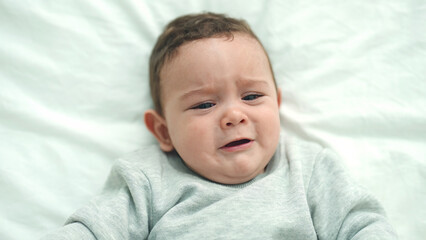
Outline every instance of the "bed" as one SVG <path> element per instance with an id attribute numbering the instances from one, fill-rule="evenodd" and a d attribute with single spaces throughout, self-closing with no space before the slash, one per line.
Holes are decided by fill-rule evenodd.
<path id="1" fill-rule="evenodd" d="M 353 1 L 326 0 L 316 1 L 259 1 L 251 0 L 227 1 L 223 0 L 211 1 L 132 0 L 114 1 L 0 1 L 0 239 L 36 239 L 45 233 L 62 225 L 68 216 L 94 196 L 100 192 L 114 160 L 118 157 L 155 141 L 146 129 L 142 120 L 144 111 L 152 107 L 148 87 L 148 59 L 152 46 L 166 23 L 177 16 L 187 13 L 206 11 L 222 12 L 249 22 L 269 52 L 278 83 L 283 93 L 281 112 L 282 126 L 286 134 L 318 142 L 336 151 L 344 161 L 354 178 L 380 200 L 401 239 L 423 240 L 426 235 L 426 33 L 426 2 L 421 0 Z"/>

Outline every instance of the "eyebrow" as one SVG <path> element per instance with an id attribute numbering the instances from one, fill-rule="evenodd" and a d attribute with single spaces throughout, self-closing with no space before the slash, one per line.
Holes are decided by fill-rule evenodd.
<path id="1" fill-rule="evenodd" d="M 205 87 L 201 86 L 201 87 L 185 92 L 180 98 L 180 100 L 184 100 L 194 95 L 213 94 L 216 88 L 217 87 L 207 86 Z M 268 86 L 268 82 L 266 80 L 252 79 L 241 79 L 237 80 L 237 85 L 238 87 L 247 86 L 251 87 L 252 86 L 261 85 Z"/>
<path id="2" fill-rule="evenodd" d="M 263 85 L 267 86 L 268 84 L 269 83 L 265 80 L 261 79 L 240 79 L 238 80 L 237 81 L 237 85 L 240 86 L 247 86 Z"/>
<path id="3" fill-rule="evenodd" d="M 180 100 L 184 100 L 192 96 L 196 95 L 211 94 L 213 93 L 215 88 L 213 87 L 201 87 L 194 89 L 184 93 L 180 98 Z"/>

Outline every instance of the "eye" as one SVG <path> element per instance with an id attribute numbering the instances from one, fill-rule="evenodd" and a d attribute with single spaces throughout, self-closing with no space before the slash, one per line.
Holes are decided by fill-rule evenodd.
<path id="1" fill-rule="evenodd" d="M 206 102 L 208 103 L 202 103 L 193 107 L 190 108 L 192 109 L 207 109 L 212 107 L 216 104 L 212 103 Z"/>
<path id="2" fill-rule="evenodd" d="M 242 99 L 246 101 L 251 101 L 263 96 L 264 95 L 258 94 L 249 94 L 251 95 L 244 96 Z"/>

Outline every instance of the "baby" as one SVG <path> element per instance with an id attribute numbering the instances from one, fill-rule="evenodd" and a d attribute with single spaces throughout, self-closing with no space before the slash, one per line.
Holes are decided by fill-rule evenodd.
<path id="1" fill-rule="evenodd" d="M 145 124 L 158 141 L 158 145 L 145 147 L 120 159 L 113 168 L 102 194 L 70 217 L 65 226 L 42 239 L 319 239 L 396 239 L 396 235 L 387 220 L 379 203 L 351 181 L 332 152 L 315 144 L 280 137 L 279 109 L 281 98 L 267 53 L 246 22 L 218 14 L 204 13 L 182 16 L 169 23 L 155 45 L 150 60 L 150 86 L 155 109 L 146 111 Z"/>

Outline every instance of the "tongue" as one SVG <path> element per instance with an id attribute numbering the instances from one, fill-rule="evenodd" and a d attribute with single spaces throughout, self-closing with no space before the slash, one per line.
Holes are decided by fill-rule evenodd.
<path id="1" fill-rule="evenodd" d="M 251 140 L 246 139 L 242 139 L 242 140 L 235 141 L 230 143 L 224 146 L 227 147 L 231 147 L 247 143 Z"/>

